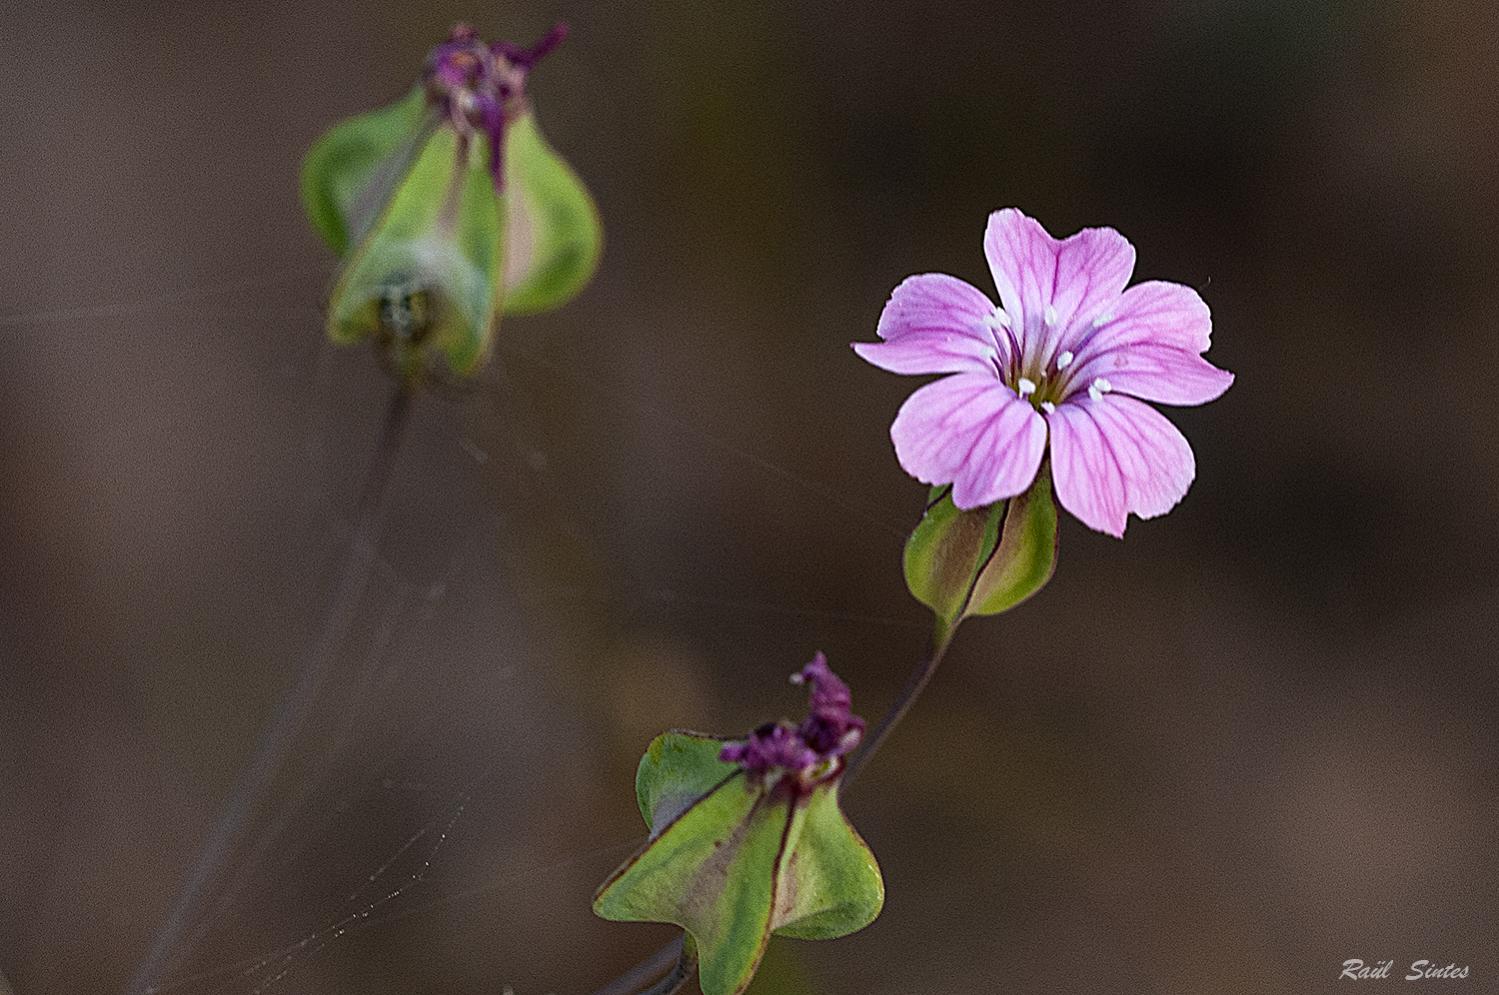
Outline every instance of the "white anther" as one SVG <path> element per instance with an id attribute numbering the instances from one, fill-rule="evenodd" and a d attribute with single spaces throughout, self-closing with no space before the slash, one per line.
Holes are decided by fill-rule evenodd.
<path id="1" fill-rule="evenodd" d="M 1038 389 L 1036 383 L 1028 378 L 1022 377 L 1018 380 L 1017 387 L 1017 393 L 1019 397 L 1023 399 L 1032 394 Z"/>
<path id="2" fill-rule="evenodd" d="M 1048 401 L 1043 401 L 1040 405 L 1041 409 L 1048 415 L 1054 413 L 1056 409 L 1056 405 L 1052 402 Z"/>
<path id="3" fill-rule="evenodd" d="M 1074 353 L 1070 351 L 1064 351 L 1057 357 L 1056 364 L 1056 368 L 1058 372 L 1065 370 L 1074 360 Z"/>
<path id="4" fill-rule="evenodd" d="M 1101 392 L 1106 393 L 1110 392 L 1113 388 L 1111 382 L 1107 379 L 1103 377 L 1096 377 L 1093 382 L 1093 386 L 1097 387 Z"/>
<path id="5" fill-rule="evenodd" d="M 1010 316 L 1001 308 L 996 308 L 992 314 L 988 315 L 983 319 L 982 323 L 985 328 L 991 329 L 1005 328 L 1010 325 Z"/>
<path id="6" fill-rule="evenodd" d="M 1090 398 L 1094 401 L 1100 401 L 1103 396 L 1103 392 L 1099 390 L 1097 386 L 1091 384 L 1088 390 Z"/>
<path id="7" fill-rule="evenodd" d="M 1045 324 L 1050 327 L 1055 326 L 1058 320 L 1058 316 L 1055 308 L 1049 305 L 1044 312 L 1043 319 Z"/>

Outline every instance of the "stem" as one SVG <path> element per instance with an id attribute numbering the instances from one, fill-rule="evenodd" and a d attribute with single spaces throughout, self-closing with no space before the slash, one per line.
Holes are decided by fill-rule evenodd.
<path id="1" fill-rule="evenodd" d="M 865 739 L 863 745 L 849 760 L 841 779 L 841 785 L 845 788 L 852 783 L 859 772 L 907 713 L 936 672 L 950 645 L 956 628 L 956 624 L 940 630 L 932 652 L 920 662 L 910 675 L 899 697 Z"/>
<path id="2" fill-rule="evenodd" d="M 685 946 L 672 970 L 654 985 L 640 994 L 642 995 L 675 995 L 692 978 L 697 968 L 697 957 Z"/>
<path id="3" fill-rule="evenodd" d="M 392 396 L 359 501 L 355 527 L 336 593 L 317 638 L 302 665 L 296 685 L 285 694 L 262 732 L 254 753 L 237 780 L 178 895 L 173 908 L 158 931 L 151 949 L 126 990 L 129 995 L 146 995 L 170 959 L 209 887 L 214 883 L 237 838 L 267 788 L 284 763 L 295 740 L 303 728 L 355 620 L 358 607 L 374 569 L 377 536 L 386 490 L 413 397 L 402 384 Z"/>
<path id="4" fill-rule="evenodd" d="M 681 974 L 685 962 L 690 956 L 686 947 L 685 933 L 674 938 L 658 950 L 598 990 L 594 995 L 650 995 L 655 992 L 661 995 L 677 990 L 673 988 L 661 989 L 673 976 L 682 975 L 676 983 L 678 987 L 690 977 L 690 969 L 686 974 Z M 641 986 L 659 975 L 659 979 L 654 987 L 643 992 Z M 660 976 L 669 964 L 673 966 L 671 972 L 664 976 Z M 693 955 L 692 962 L 695 968 L 696 959 Z"/>

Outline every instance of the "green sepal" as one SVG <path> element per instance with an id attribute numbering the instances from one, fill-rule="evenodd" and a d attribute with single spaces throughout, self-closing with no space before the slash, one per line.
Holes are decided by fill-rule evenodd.
<path id="1" fill-rule="evenodd" d="M 637 802 L 644 820 L 653 837 L 694 803 L 739 769 L 737 765 L 720 761 L 719 755 L 725 744 L 725 739 L 692 732 L 673 730 L 656 737 L 642 757 L 636 775 Z"/>
<path id="2" fill-rule="evenodd" d="M 368 233 L 353 251 L 335 286 L 329 305 L 328 334 L 338 344 L 374 337 L 395 375 L 412 381 L 441 371 L 442 365 L 459 376 L 473 372 L 489 352 L 501 299 L 502 211 L 488 170 L 488 153 L 483 142 L 464 143 L 450 128 L 435 129 Z"/>
<path id="3" fill-rule="evenodd" d="M 508 125 L 505 146 L 506 233 L 508 241 L 506 252 L 504 314 L 533 314 L 560 307 L 575 296 L 587 283 L 596 269 L 602 248 L 602 229 L 597 209 L 588 191 L 568 164 L 554 151 L 541 134 L 531 112 Z"/>
<path id="4" fill-rule="evenodd" d="M 965 616 L 999 614 L 1019 604 L 1039 591 L 1051 578 L 1055 570 L 1058 535 L 1058 516 L 1047 468 L 1043 467 L 1032 487 L 1022 494 L 1009 500 L 997 549 L 977 577 Z"/>
<path id="5" fill-rule="evenodd" d="M 937 642 L 944 642 L 961 619 L 976 615 L 994 615 L 1014 607 L 1044 586 L 1054 572 L 1057 540 L 1057 516 L 1048 468 L 1043 465 L 1030 489 L 1017 497 L 981 508 L 962 510 L 953 505 L 950 487 L 933 488 L 925 514 L 905 544 L 903 566 L 908 588 L 919 601 L 931 608 L 936 616 Z"/>
<path id="6" fill-rule="evenodd" d="M 807 940 L 834 939 L 854 933 L 873 922 L 884 905 L 884 887 L 880 870 L 871 850 L 841 811 L 838 802 L 838 785 L 836 781 L 816 787 L 804 803 L 803 825 L 778 893 L 778 905 L 773 934 Z"/>
<path id="7" fill-rule="evenodd" d="M 421 87 L 417 86 L 400 101 L 340 122 L 319 138 L 303 157 L 300 182 L 303 204 L 309 221 L 338 256 L 343 257 L 367 232 L 414 161 L 434 120 Z"/>
<path id="8" fill-rule="evenodd" d="M 874 856 L 838 808 L 836 780 L 797 790 L 789 782 L 777 786 L 753 784 L 736 766 L 717 759 L 725 740 L 688 733 L 670 732 L 653 741 L 637 771 L 637 798 L 652 838 L 602 885 L 594 900 L 595 913 L 608 920 L 674 923 L 687 931 L 699 957 L 699 982 L 705 995 L 736 995 L 747 987 L 773 933 L 805 939 L 834 939 L 872 923 L 883 903 L 883 886 Z"/>

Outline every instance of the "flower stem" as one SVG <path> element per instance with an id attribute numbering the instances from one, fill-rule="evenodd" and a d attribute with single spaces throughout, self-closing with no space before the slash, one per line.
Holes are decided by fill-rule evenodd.
<path id="1" fill-rule="evenodd" d="M 683 942 L 683 948 L 673 968 L 654 985 L 644 991 L 640 995 L 675 995 L 696 973 L 698 960 L 693 945 L 689 942 Z"/>
<path id="2" fill-rule="evenodd" d="M 866 738 L 862 746 L 849 760 L 841 779 L 841 785 L 845 788 L 851 784 L 862 768 L 875 753 L 910 709 L 936 672 L 951 642 L 957 626 L 955 622 L 952 626 L 939 628 L 932 650 L 911 673 L 900 695 Z"/>
<path id="3" fill-rule="evenodd" d="M 174 905 L 126 991 L 131 995 L 150 993 L 171 958 L 209 888 L 214 884 L 242 829 L 254 813 L 262 795 L 281 768 L 311 712 L 353 624 L 376 561 L 376 541 L 389 480 L 409 412 L 412 394 L 401 384 L 392 396 L 357 508 L 356 522 L 336 593 L 318 635 L 300 669 L 297 683 L 285 694 L 261 734 L 254 753 L 237 780 L 178 895 Z"/>
<path id="4" fill-rule="evenodd" d="M 695 953 L 689 952 L 683 933 L 594 993 L 600 995 L 670 995 L 689 979 L 696 965 Z M 652 988 L 642 990 L 642 986 L 652 978 L 659 978 Z M 663 976 L 661 972 L 671 965 L 671 971 Z M 661 987 L 673 983 L 676 987 Z"/>

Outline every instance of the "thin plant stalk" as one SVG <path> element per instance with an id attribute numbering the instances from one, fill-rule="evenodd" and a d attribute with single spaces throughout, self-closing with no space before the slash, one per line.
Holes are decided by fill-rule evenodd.
<path id="1" fill-rule="evenodd" d="M 256 749 L 236 782 L 156 938 L 126 990 L 127 995 L 147 995 L 175 953 L 210 887 L 216 881 L 242 830 L 289 755 L 315 704 L 353 625 L 376 562 L 376 544 L 389 480 L 407 421 L 413 394 L 402 384 L 391 398 L 357 509 L 356 522 L 337 590 L 317 638 L 300 668 L 297 682 L 283 697 L 261 733 Z"/>

